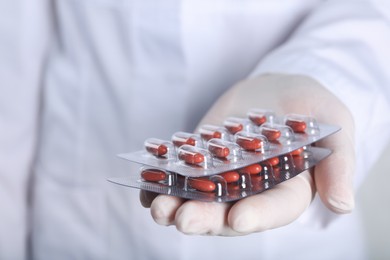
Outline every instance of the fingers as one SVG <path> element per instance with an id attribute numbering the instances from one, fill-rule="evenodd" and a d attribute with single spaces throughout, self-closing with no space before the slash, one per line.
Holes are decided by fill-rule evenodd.
<path id="1" fill-rule="evenodd" d="M 320 162 L 315 168 L 315 182 L 320 197 L 323 203 L 331 210 L 336 213 L 348 213 L 352 211 L 354 206 L 353 176 L 355 163 L 354 132 L 354 124 L 352 116 L 349 111 L 344 105 L 333 98 L 334 100 L 332 108 L 328 110 L 322 108 L 322 113 L 318 112 L 319 116 L 319 120 L 341 126 L 341 131 L 318 142 L 318 146 L 327 148 L 332 150 L 333 154 L 325 160 Z"/>
<path id="2" fill-rule="evenodd" d="M 182 205 L 185 200 L 181 198 L 165 195 L 158 195 L 153 201 L 150 206 L 151 210 L 151 214 L 154 220 L 157 224 L 164 225 L 166 226 L 174 224 L 176 211 Z"/>
<path id="3" fill-rule="evenodd" d="M 229 212 L 228 221 L 230 227 L 237 232 L 242 233 L 247 233 L 258 232 L 283 226 L 289 224 L 300 216 L 312 201 L 315 191 L 313 181 L 309 172 L 306 171 L 290 180 L 277 185 L 272 189 L 254 196 L 249 197 L 236 203 Z"/>
<path id="4" fill-rule="evenodd" d="M 161 225 L 175 225 L 178 230 L 186 234 L 209 235 L 234 236 L 242 235 L 254 232 L 258 232 L 283 226 L 293 221 L 300 216 L 310 203 L 315 192 L 313 182 L 310 173 L 307 171 L 290 180 L 278 185 L 272 189 L 257 195 L 246 198 L 234 203 L 209 203 L 191 200 L 187 201 L 175 197 L 160 195 L 152 202 L 151 209 L 152 215 L 155 221 Z"/>
<path id="5" fill-rule="evenodd" d="M 240 235 L 239 233 L 232 230 L 227 224 L 227 217 L 230 207 L 230 203 L 211 203 L 196 201 L 188 201 L 181 206 L 178 210 L 176 216 L 175 222 L 177 229 L 183 233 L 188 234 L 195 235 L 223 235 L 227 236 Z"/>
<path id="6" fill-rule="evenodd" d="M 230 207 L 230 203 L 211 203 L 192 200 L 186 201 L 177 197 L 162 195 L 158 195 L 151 205 L 151 213 L 154 220 L 157 224 L 168 226 L 169 225 L 176 225 L 176 228 L 183 233 L 187 234 L 208 235 L 239 235 L 238 233 L 231 230 L 227 225 L 227 215 Z"/>
<path id="7" fill-rule="evenodd" d="M 318 164 L 315 169 L 315 181 L 318 192 L 323 203 L 331 210 L 336 213 L 348 213 L 352 211 L 354 207 L 353 176 L 355 162 L 354 149 L 352 142 L 345 132 L 342 131 L 327 139 L 321 141 L 320 145 L 333 150 L 333 154 L 325 160 Z"/>

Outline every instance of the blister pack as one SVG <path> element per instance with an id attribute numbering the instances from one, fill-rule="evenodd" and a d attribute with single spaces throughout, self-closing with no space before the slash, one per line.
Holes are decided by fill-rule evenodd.
<path id="1" fill-rule="evenodd" d="M 145 141 L 143 150 L 135 152 L 117 155 L 122 158 L 142 165 L 138 173 L 132 176 L 112 178 L 107 180 L 114 183 L 144 190 L 196 200 L 224 202 L 237 200 L 261 192 L 289 179 L 314 166 L 320 161 L 331 154 L 331 150 L 310 145 L 340 130 L 338 126 L 319 123 L 312 117 L 302 115 L 290 114 L 280 117 L 276 116 L 272 111 L 260 109 L 250 109 L 247 118 L 228 117 L 224 122 L 223 126 L 211 125 L 204 125 L 199 128 L 199 133 L 176 132 L 172 135 L 171 140 L 165 140 L 150 138 Z"/>

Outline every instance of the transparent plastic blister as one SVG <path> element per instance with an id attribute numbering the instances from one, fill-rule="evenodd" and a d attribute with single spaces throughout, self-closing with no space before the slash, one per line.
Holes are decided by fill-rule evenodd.
<path id="1" fill-rule="evenodd" d="M 309 116 L 294 114 L 289 114 L 285 116 L 283 121 L 285 125 L 289 126 L 295 133 L 303 133 L 311 135 L 318 135 L 320 131 L 319 125 L 318 124 L 315 118 Z"/>
<path id="2" fill-rule="evenodd" d="M 188 154 L 187 157 L 183 157 L 183 151 L 181 158 L 179 156 L 180 147 L 176 146 L 174 156 L 157 156 L 145 150 L 131 153 L 119 154 L 118 156 L 124 159 L 134 162 L 159 168 L 178 173 L 185 176 L 195 177 L 208 176 L 236 169 L 293 151 L 303 146 L 309 145 L 339 130 L 337 126 L 318 124 L 318 132 L 314 135 L 294 133 L 290 130 L 293 135 L 286 137 L 282 135 L 277 139 L 270 140 L 265 135 L 255 132 L 242 131 L 231 136 L 231 141 L 227 141 L 238 145 L 240 150 L 229 148 L 229 151 L 235 151 L 236 156 L 228 156 L 223 158 L 214 153 L 210 152 L 206 147 L 210 147 L 210 142 L 214 142 L 215 138 L 211 139 L 204 145 L 199 136 L 194 134 L 191 138 L 190 144 L 186 144 L 187 151 L 189 146 L 193 147 L 194 156 L 196 157 L 194 163 L 191 163 L 191 155 Z M 275 125 L 271 127 L 260 126 L 267 131 L 275 129 L 280 129 L 280 125 Z M 203 161 L 201 156 L 197 154 L 203 154 Z M 222 153 L 228 149 L 222 149 Z M 200 144 L 198 147 L 194 144 Z M 189 159 L 186 162 L 185 158 Z"/>
<path id="3" fill-rule="evenodd" d="M 172 135 L 171 140 L 165 140 L 150 138 L 145 141 L 143 150 L 117 155 L 122 158 L 143 165 L 138 175 L 122 178 L 112 178 L 108 181 L 127 186 L 192 199 L 207 201 L 231 201 L 264 191 L 279 183 L 295 176 L 301 172 L 312 167 L 331 153 L 328 149 L 310 146 L 314 143 L 340 130 L 338 126 L 319 123 L 312 117 L 303 115 L 289 114 L 278 118 L 272 111 L 261 109 L 252 109 L 247 114 L 248 118 L 230 117 L 225 120 L 221 126 L 213 125 L 204 125 L 199 128 L 199 133 L 176 132 Z"/>
<path id="4" fill-rule="evenodd" d="M 140 175 L 135 175 L 124 177 L 110 178 L 109 181 L 117 184 L 149 191 L 164 194 L 185 198 L 209 202 L 226 202 L 238 200 L 252 195 L 260 193 L 273 187 L 278 184 L 294 177 L 317 164 L 317 163 L 331 154 L 331 150 L 317 147 L 306 147 L 298 152 L 285 154 L 254 164 L 235 170 L 225 172 L 210 176 L 200 177 L 196 177 L 183 176 L 179 174 L 159 169 L 152 168 L 143 165 L 140 169 Z M 146 174 L 151 174 L 146 179 L 139 176 L 146 176 Z"/>

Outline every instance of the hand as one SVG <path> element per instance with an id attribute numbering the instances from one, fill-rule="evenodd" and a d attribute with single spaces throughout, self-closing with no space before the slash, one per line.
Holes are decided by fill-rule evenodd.
<path id="1" fill-rule="evenodd" d="M 320 122 L 338 125 L 342 127 L 341 131 L 319 142 L 318 146 L 326 147 L 333 150 L 333 154 L 315 167 L 311 172 L 307 171 L 262 193 L 231 203 L 209 203 L 179 198 L 165 195 L 158 195 L 148 192 L 142 191 L 140 196 L 142 204 L 146 207 L 150 207 L 152 216 L 157 223 L 163 225 L 175 225 L 179 231 L 188 234 L 235 236 L 268 230 L 286 225 L 298 218 L 310 204 L 316 191 L 327 208 L 336 213 L 348 213 L 354 208 L 354 201 L 352 180 L 355 162 L 354 151 L 354 124 L 351 114 L 341 101 L 318 83 L 309 77 L 294 75 L 280 75 L 270 74 L 247 80 L 238 84 L 225 93 L 214 105 L 202 120 L 200 124 L 221 124 L 227 116 L 238 116 L 245 117 L 248 110 L 255 107 L 271 109 L 278 114 L 296 113 L 309 115 L 315 117 Z"/>

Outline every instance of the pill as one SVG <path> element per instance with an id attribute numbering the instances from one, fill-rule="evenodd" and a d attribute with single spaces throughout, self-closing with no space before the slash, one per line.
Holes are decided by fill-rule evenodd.
<path id="1" fill-rule="evenodd" d="M 201 133 L 201 137 L 205 140 L 207 140 L 207 141 L 213 138 L 215 138 L 220 139 L 222 136 L 221 132 L 217 131 L 213 131 L 215 132 L 207 133 Z"/>
<path id="2" fill-rule="evenodd" d="M 219 174 L 219 175 L 223 177 L 227 183 L 231 183 L 236 182 L 239 180 L 239 176 L 238 172 L 234 171 L 228 171 L 230 172 L 226 172 Z"/>
<path id="3" fill-rule="evenodd" d="M 148 152 L 156 156 L 161 156 L 165 155 L 168 151 L 168 150 L 167 146 L 162 144 L 158 145 L 153 145 L 155 144 L 148 143 L 145 147 Z"/>
<path id="4" fill-rule="evenodd" d="M 281 174 L 281 170 L 280 167 L 274 167 L 273 170 L 273 176 L 275 181 L 277 182 L 281 181 L 281 176 L 282 178 Z"/>
<path id="5" fill-rule="evenodd" d="M 194 146 L 196 145 L 196 141 L 195 139 L 190 137 L 191 138 L 181 138 L 177 137 L 172 139 L 173 144 L 177 147 L 179 147 L 185 144 L 189 145 Z"/>
<path id="6" fill-rule="evenodd" d="M 260 139 L 256 138 L 246 137 L 241 136 L 236 139 L 236 143 L 244 149 L 248 151 L 254 151 L 259 149 L 262 148 L 262 143 Z"/>
<path id="7" fill-rule="evenodd" d="M 204 162 L 204 155 L 200 153 L 197 152 L 183 151 L 184 150 L 180 151 L 178 155 L 179 159 L 184 161 L 189 164 L 199 164 L 203 162 Z"/>
<path id="8" fill-rule="evenodd" d="M 262 168 L 260 164 L 253 164 L 248 166 L 247 166 L 239 170 L 240 173 L 255 174 L 259 174 L 261 172 Z"/>
<path id="9" fill-rule="evenodd" d="M 230 152 L 229 148 L 225 146 L 219 145 L 213 143 L 209 143 L 208 148 L 208 149 L 212 154 L 213 156 L 221 158 L 226 158 L 230 153 Z"/>
<path id="10" fill-rule="evenodd" d="M 267 137 L 268 140 L 271 141 L 276 141 L 279 137 L 280 139 L 281 133 L 279 130 L 270 128 L 262 128 L 261 133 L 262 134 Z"/>
<path id="11" fill-rule="evenodd" d="M 214 182 L 206 178 L 188 178 L 188 184 L 193 188 L 200 191 L 207 192 L 211 192 L 215 190 L 216 186 Z"/>
<path id="12" fill-rule="evenodd" d="M 235 124 L 233 125 L 225 125 L 226 129 L 232 134 L 234 134 L 238 132 L 243 130 L 243 125 L 241 124 Z"/>
<path id="13" fill-rule="evenodd" d="M 304 157 L 300 156 L 294 156 L 294 164 L 297 170 L 298 169 L 303 169 L 301 170 L 308 168 L 308 165 L 309 163 Z"/>
<path id="14" fill-rule="evenodd" d="M 262 183 L 265 179 L 266 178 L 262 175 L 253 175 L 251 178 L 252 185 L 257 189 L 259 189 L 260 188 Z"/>
<path id="15" fill-rule="evenodd" d="M 292 128 L 291 129 L 295 132 L 300 133 L 304 133 L 306 129 L 306 122 L 301 120 L 289 119 L 284 123 L 288 126 Z"/>
<path id="16" fill-rule="evenodd" d="M 231 183 L 227 184 L 227 189 L 231 192 L 239 191 L 240 189 L 240 185 L 237 183 Z"/>
<path id="17" fill-rule="evenodd" d="M 267 160 L 267 162 L 272 166 L 277 166 L 279 163 L 279 159 L 278 157 L 274 157 Z"/>
<path id="18" fill-rule="evenodd" d="M 146 169 L 148 170 L 143 170 L 141 173 L 141 177 L 146 181 L 155 182 L 162 181 L 166 179 L 166 175 L 168 175 L 163 171 L 155 169 Z"/>
<path id="19" fill-rule="evenodd" d="M 255 124 L 259 126 L 266 122 L 267 119 L 265 115 L 261 116 L 251 115 L 249 115 L 249 119 Z"/>
<path id="20" fill-rule="evenodd" d="M 304 150 L 302 147 L 300 148 L 299 148 L 291 152 L 290 154 L 294 156 L 300 156 L 301 154 Z"/>

